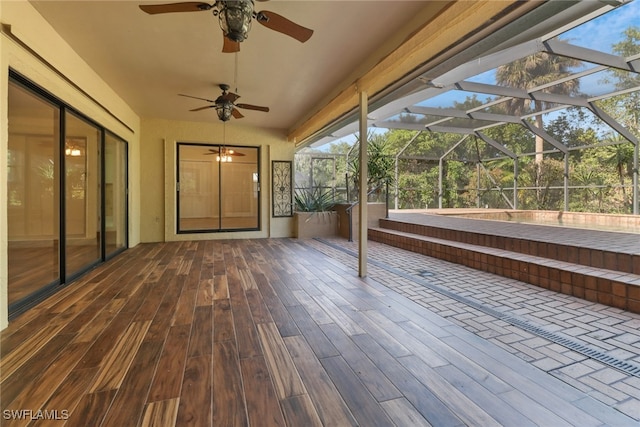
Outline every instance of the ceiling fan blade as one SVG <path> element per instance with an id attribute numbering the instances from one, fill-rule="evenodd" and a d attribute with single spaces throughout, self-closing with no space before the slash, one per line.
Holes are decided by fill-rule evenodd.
<path id="1" fill-rule="evenodd" d="M 257 21 L 264 26 L 271 29 L 282 33 L 294 38 L 303 43 L 307 41 L 313 34 L 313 30 L 307 28 L 297 24 L 278 14 L 268 11 L 262 11 L 258 13 Z"/>
<path id="2" fill-rule="evenodd" d="M 208 99 L 194 96 L 182 94 L 177 94 L 180 96 L 192 98 L 201 100 L 213 103 L 216 101 Z"/>
<path id="3" fill-rule="evenodd" d="M 236 94 L 231 92 L 227 92 L 227 93 L 221 96 L 221 98 L 232 103 L 236 103 L 235 102 L 240 96 Z"/>
<path id="4" fill-rule="evenodd" d="M 197 2 L 183 2 L 181 3 L 162 4 L 156 5 L 139 5 L 140 9 L 149 14 L 171 13 L 178 12 L 195 12 L 209 10 L 213 7 L 207 3 Z"/>
<path id="5" fill-rule="evenodd" d="M 232 114 L 234 118 L 239 119 L 244 117 L 235 107 L 232 111 Z"/>
<path id="6" fill-rule="evenodd" d="M 224 36 L 223 37 L 223 45 L 222 52 L 225 53 L 232 53 L 240 51 L 240 43 L 238 42 L 233 41 L 228 38 Z"/>
<path id="7" fill-rule="evenodd" d="M 254 105 L 239 103 L 241 104 L 235 104 L 236 107 L 245 109 L 254 110 L 258 111 L 269 112 L 269 107 L 256 106 Z"/>
<path id="8" fill-rule="evenodd" d="M 215 108 L 215 105 L 208 105 L 210 106 L 199 107 L 199 108 L 188 110 L 193 112 L 195 111 L 199 111 L 211 108 Z"/>

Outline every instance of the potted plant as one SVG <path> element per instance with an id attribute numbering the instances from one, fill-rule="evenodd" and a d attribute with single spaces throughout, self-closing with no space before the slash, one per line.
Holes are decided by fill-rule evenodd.
<path id="1" fill-rule="evenodd" d="M 294 198 L 295 237 L 300 238 L 308 238 L 328 236 L 333 236 L 337 234 L 338 226 L 338 222 L 337 215 L 334 209 L 336 202 L 331 190 L 318 187 L 312 189 L 304 188 L 296 188 Z"/>

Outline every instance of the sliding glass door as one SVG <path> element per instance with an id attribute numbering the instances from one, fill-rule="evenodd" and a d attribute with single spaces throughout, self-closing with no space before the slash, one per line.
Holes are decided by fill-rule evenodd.
<path id="1" fill-rule="evenodd" d="M 7 201 L 8 223 L 8 295 L 10 317 L 23 311 L 106 258 L 125 249 L 127 245 L 127 144 L 18 75 L 11 71 L 8 92 L 8 193 Z"/>
<path id="2" fill-rule="evenodd" d="M 259 147 L 228 146 L 180 143 L 178 147 L 178 181 L 177 185 L 178 213 L 178 233 L 253 230 L 259 229 Z"/>

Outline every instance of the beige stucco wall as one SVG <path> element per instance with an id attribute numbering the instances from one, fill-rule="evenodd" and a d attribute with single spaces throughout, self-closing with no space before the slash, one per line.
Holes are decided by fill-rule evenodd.
<path id="1" fill-rule="evenodd" d="M 129 222 L 129 233 L 130 247 L 140 243 L 140 154 L 139 150 L 140 120 L 133 110 L 94 72 L 26 1 L 0 1 L 0 20 L 4 26 L 0 38 L 0 154 L 0 170 L 7 171 L 8 127 L 7 107 L 8 79 L 8 68 L 13 69 L 93 120 L 127 141 L 129 145 Z M 7 175 L 4 171 L 0 176 L 0 330 L 8 325 L 7 258 L 8 237 L 7 226 Z"/>
<path id="2" fill-rule="evenodd" d="M 192 122 L 181 122 L 159 119 L 142 119 L 141 156 L 141 208 L 141 242 L 152 242 L 182 240 L 281 237 L 291 237 L 293 232 L 292 218 L 271 218 L 270 184 L 271 160 L 292 160 L 294 152 L 294 145 L 285 141 L 284 132 L 279 130 L 247 127 L 231 123 L 223 124 L 212 115 L 212 123 Z M 223 125 L 226 144 L 261 147 L 261 230 L 244 232 L 176 234 L 176 194 L 175 190 L 176 176 L 176 143 L 182 142 L 219 144 L 223 142 Z"/>

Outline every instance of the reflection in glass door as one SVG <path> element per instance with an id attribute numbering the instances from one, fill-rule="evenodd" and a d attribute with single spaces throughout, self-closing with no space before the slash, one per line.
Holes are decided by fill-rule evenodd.
<path id="1" fill-rule="evenodd" d="M 100 129 L 79 118 L 67 112 L 65 119 L 65 246 L 65 271 L 67 276 L 73 275 L 98 262 L 101 256 L 100 207 L 99 191 L 100 187 L 100 169 L 99 146 L 101 135 Z"/>
<path id="2" fill-rule="evenodd" d="M 60 282 L 59 255 L 59 184 L 60 180 L 59 165 L 59 109 L 21 86 L 10 84 L 8 100 L 9 124 L 8 153 L 8 195 L 7 199 L 8 227 L 8 301 L 11 306 L 40 291 L 46 287 Z M 36 117 L 32 119 L 29 114 Z"/>
<path id="3" fill-rule="evenodd" d="M 179 143 L 178 148 L 178 233 L 249 230 L 259 230 L 259 147 L 249 147 L 209 145 Z"/>

